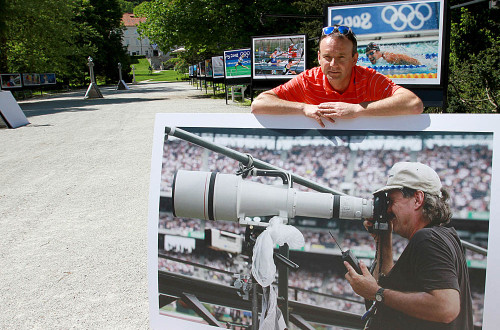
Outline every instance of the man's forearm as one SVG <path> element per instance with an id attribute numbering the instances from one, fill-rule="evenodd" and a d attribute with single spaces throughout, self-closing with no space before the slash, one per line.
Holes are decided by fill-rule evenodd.
<path id="1" fill-rule="evenodd" d="M 305 104 L 298 102 L 293 102 L 281 99 L 275 94 L 271 91 L 267 91 L 260 94 L 252 103 L 251 107 L 252 113 L 257 114 L 304 114 L 304 108 Z"/>
<path id="2" fill-rule="evenodd" d="M 316 105 L 307 104 L 299 102 L 294 102 L 280 99 L 273 91 L 267 91 L 260 94 L 253 102 L 251 108 L 253 114 L 274 114 L 278 115 L 295 114 L 301 114 L 313 119 L 316 120 L 321 127 L 325 127 Z M 334 122 L 334 120 L 323 118 L 329 121 Z"/>
<path id="3" fill-rule="evenodd" d="M 449 323 L 457 317 L 460 311 L 460 299 L 458 291 L 451 289 L 434 290 L 429 292 L 403 292 L 387 289 L 384 292 L 384 304 L 394 309 L 402 312 L 410 316 L 434 322 Z"/>
<path id="4" fill-rule="evenodd" d="M 390 97 L 376 101 L 363 103 L 359 104 L 364 108 L 358 115 L 365 116 L 381 116 L 404 115 L 408 115 L 419 114 L 423 112 L 423 103 L 414 93 L 404 88 L 401 88 L 396 91 L 394 95 Z"/>

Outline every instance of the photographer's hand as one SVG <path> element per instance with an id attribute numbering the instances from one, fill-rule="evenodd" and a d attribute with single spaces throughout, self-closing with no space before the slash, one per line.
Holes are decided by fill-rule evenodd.
<path id="1" fill-rule="evenodd" d="M 359 264 L 363 275 L 358 274 L 354 269 L 349 263 L 345 261 L 344 264 L 348 271 L 345 276 L 345 277 L 350 284 L 354 291 L 359 295 L 366 299 L 375 300 L 375 294 L 380 287 L 377 282 L 375 278 L 371 275 L 366 265 L 365 265 L 361 260 Z"/>
<path id="2" fill-rule="evenodd" d="M 373 230 L 374 222 L 371 220 L 365 220 L 363 223 L 363 224 L 365 228 L 370 234 L 374 239 L 377 243 L 380 235 Z M 387 232 L 391 233 L 393 228 L 392 226 L 392 222 L 390 221 L 388 221 L 388 227 Z"/>
<path id="3" fill-rule="evenodd" d="M 365 220 L 363 224 L 366 229 L 374 239 L 376 241 L 378 250 L 377 253 L 377 262 L 379 266 L 375 268 L 373 275 L 378 280 L 380 273 L 387 275 L 394 265 L 393 261 L 392 242 L 392 232 L 393 228 L 392 221 L 388 221 L 388 229 L 384 231 L 375 232 L 374 230 L 371 230 L 374 224 L 371 220 Z M 380 263 L 380 261 L 381 260 L 384 262 Z"/>

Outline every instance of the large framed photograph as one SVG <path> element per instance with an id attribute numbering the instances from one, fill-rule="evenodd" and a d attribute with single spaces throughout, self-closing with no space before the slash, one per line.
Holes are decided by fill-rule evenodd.
<path id="1" fill-rule="evenodd" d="M 224 51 L 224 60 L 225 78 L 228 79 L 243 78 L 247 78 L 251 77 L 252 60 L 250 55 L 252 50 L 248 49 L 240 49 L 238 50 L 232 50 Z"/>
<path id="2" fill-rule="evenodd" d="M 288 80 L 301 73 L 306 69 L 306 35 L 287 35 L 285 36 L 252 37 L 252 59 L 253 63 L 252 78 L 257 80 L 262 79 L 277 79 Z"/>
<path id="3" fill-rule="evenodd" d="M 186 114 L 158 114 L 156 118 L 151 174 L 148 232 L 148 266 L 151 325 L 153 329 L 172 328 L 209 328 L 208 324 L 234 324 L 245 328 L 252 323 L 252 305 L 235 286 L 236 280 L 249 272 L 251 262 L 241 252 L 247 228 L 236 219 L 210 221 L 210 215 L 221 211 L 206 206 L 221 198 L 225 214 L 232 214 L 231 207 L 239 203 L 240 189 L 223 196 L 207 187 L 224 175 L 232 182 L 245 181 L 257 186 L 259 191 L 249 195 L 256 199 L 251 209 L 263 210 L 271 203 L 263 192 L 283 185 L 282 178 L 252 176 L 244 178 L 236 175 L 245 171 L 236 155 L 250 156 L 258 168 L 262 162 L 292 174 L 293 186 L 296 191 L 319 193 L 320 188 L 332 193 L 373 199 L 372 192 L 385 184 L 388 169 L 397 161 L 419 161 L 435 169 L 451 197 L 452 223 L 463 241 L 488 250 L 488 254 L 467 250 L 466 254 L 472 291 L 475 325 L 493 330 L 500 319 L 495 309 L 500 292 L 493 280 L 500 275 L 499 241 L 488 238 L 500 234 L 500 225 L 493 220 L 500 215 L 499 173 L 500 123 L 495 115 L 427 115 L 373 118 L 339 121 L 320 130 L 314 121 L 302 116 L 255 116 L 248 114 L 211 114 L 193 116 Z M 352 290 L 344 278 L 345 272 L 340 251 L 328 232 L 340 237 L 341 245 L 369 264 L 374 257 L 373 241 L 360 220 L 319 217 L 315 206 L 312 214 L 290 218 L 288 223 L 300 230 L 305 239 L 305 247 L 290 251 L 290 259 L 301 267 L 290 273 L 288 283 L 289 303 L 294 313 L 313 325 L 325 324 L 325 314 L 330 326 L 361 328 L 360 318 L 364 311 L 364 303 Z M 250 220 L 268 221 L 267 209 L 260 216 L 252 214 Z M 399 237 L 398 246 L 405 246 L 405 240 Z M 204 308 L 196 309 L 196 302 L 202 302 Z M 189 216 L 180 214 L 187 209 L 191 212 Z"/>
<path id="4" fill-rule="evenodd" d="M 56 77 L 55 73 L 44 73 L 40 74 L 40 84 L 43 85 L 52 85 L 56 84 Z"/>
<path id="5" fill-rule="evenodd" d="M 442 85 L 446 78 L 445 61 L 448 55 L 446 45 L 447 39 L 445 22 L 445 0 L 425 0 L 421 1 L 386 1 L 364 2 L 352 4 L 346 3 L 325 6 L 326 25 L 345 25 L 351 27 L 357 38 L 359 55 L 358 64 L 364 66 L 370 67 L 392 79 L 396 84 L 411 85 Z"/>
<path id="6" fill-rule="evenodd" d="M 214 56 L 212 58 L 213 78 L 216 79 L 220 78 L 224 78 L 224 57 L 222 56 Z"/>
<path id="7" fill-rule="evenodd" d="M 200 61 L 198 65 L 199 69 L 199 77 L 204 77 L 206 76 L 206 72 L 205 61 Z"/>
<path id="8" fill-rule="evenodd" d="M 205 74 L 207 78 L 213 78 L 213 74 L 212 59 L 206 59 L 205 62 Z"/>
<path id="9" fill-rule="evenodd" d="M 22 78 L 20 73 L 11 73 L 7 74 L 2 74 L 0 75 L 1 83 L 1 88 L 4 89 L 9 89 L 22 88 Z"/>
<path id="10" fill-rule="evenodd" d="M 36 73 L 24 73 L 22 74 L 23 82 L 23 86 L 26 87 L 32 86 L 36 86 L 40 85 L 40 74 Z"/>

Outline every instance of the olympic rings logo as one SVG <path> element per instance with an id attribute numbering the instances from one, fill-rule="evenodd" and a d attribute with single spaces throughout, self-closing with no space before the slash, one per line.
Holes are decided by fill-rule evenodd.
<path id="1" fill-rule="evenodd" d="M 421 29 L 425 22 L 431 18 L 432 14 L 432 8 L 426 3 L 419 3 L 415 8 L 408 4 L 399 6 L 399 8 L 392 6 L 387 6 L 382 10 L 381 17 L 384 22 L 391 25 L 392 28 L 397 31 L 401 31 L 405 29 L 407 25 L 416 30 Z M 424 15 L 427 10 L 427 14 L 425 17 Z M 388 14 L 391 17 L 387 17 Z"/>

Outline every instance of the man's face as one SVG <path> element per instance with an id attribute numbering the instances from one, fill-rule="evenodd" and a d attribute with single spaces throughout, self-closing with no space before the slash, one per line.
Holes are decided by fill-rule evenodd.
<path id="1" fill-rule="evenodd" d="M 351 76 L 352 70 L 356 63 L 358 58 L 358 54 L 352 55 L 353 47 L 353 43 L 346 38 L 338 37 L 326 37 L 321 41 L 318 53 L 318 59 L 323 73 L 327 78 L 331 85 L 335 90 L 343 92 L 349 84 Z"/>
<path id="2" fill-rule="evenodd" d="M 366 54 L 368 58 L 372 64 L 376 64 L 377 61 L 382 55 L 380 51 L 373 49 L 366 53 Z"/>
<path id="3" fill-rule="evenodd" d="M 413 212 L 415 204 L 415 198 L 411 197 L 405 198 L 402 192 L 398 189 L 393 189 L 388 192 L 389 205 L 387 211 L 389 217 L 389 221 L 392 221 L 393 231 L 401 236 L 409 239 L 414 233 L 415 221 L 414 212 Z"/>

